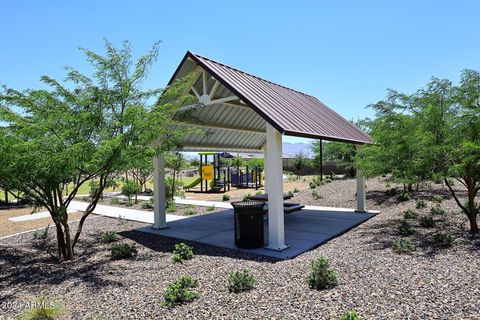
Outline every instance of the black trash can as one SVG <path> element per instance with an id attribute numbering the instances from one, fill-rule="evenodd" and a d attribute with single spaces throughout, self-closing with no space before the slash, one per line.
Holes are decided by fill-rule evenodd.
<path id="1" fill-rule="evenodd" d="M 258 201 L 240 201 L 231 203 L 234 209 L 234 219 L 235 241 L 235 245 L 240 248 L 252 249 L 262 247 L 264 246 L 264 226 L 263 222 L 264 208 L 264 202 Z"/>

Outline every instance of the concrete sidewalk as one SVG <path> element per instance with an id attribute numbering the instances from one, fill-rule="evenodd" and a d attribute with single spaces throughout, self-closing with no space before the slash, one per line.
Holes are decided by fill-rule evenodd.
<path id="1" fill-rule="evenodd" d="M 153 211 L 146 211 L 133 209 L 123 208 L 113 206 L 103 205 L 97 205 L 93 213 L 104 216 L 115 218 L 120 218 L 128 220 L 136 221 L 153 224 L 154 220 L 154 216 Z M 76 201 L 72 201 L 70 204 L 69 209 L 73 209 L 81 211 L 84 211 L 89 204 L 85 202 Z M 184 219 L 188 217 L 183 216 L 168 214 L 166 214 L 166 221 L 169 222 Z"/>

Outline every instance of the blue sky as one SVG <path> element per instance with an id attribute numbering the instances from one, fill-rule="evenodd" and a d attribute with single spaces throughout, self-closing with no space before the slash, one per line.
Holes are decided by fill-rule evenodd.
<path id="1" fill-rule="evenodd" d="M 467 68 L 480 69 L 480 2 L 474 1 L 237 1 L 32 1 L 2 1 L 0 56 L 0 82 L 14 88 L 21 89 L 38 86 L 40 76 L 46 74 L 61 79 L 64 75 L 63 66 L 70 65 L 82 71 L 88 71 L 83 54 L 76 48 L 83 47 L 102 52 L 104 36 L 117 45 L 126 38 L 132 42 L 135 53 L 144 53 L 155 40 L 162 40 L 160 56 L 145 85 L 149 87 L 163 87 L 188 49 L 267 79 L 313 95 L 348 119 L 356 119 L 373 115 L 366 106 L 383 98 L 387 88 L 410 92 L 420 88 L 433 76 L 457 80 L 461 70 Z M 286 141 L 297 142 L 299 138 L 287 138 Z"/>

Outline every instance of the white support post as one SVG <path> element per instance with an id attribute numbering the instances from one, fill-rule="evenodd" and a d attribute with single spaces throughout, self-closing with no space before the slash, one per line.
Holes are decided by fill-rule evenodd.
<path id="1" fill-rule="evenodd" d="M 267 183 L 267 165 L 268 161 L 267 148 L 267 144 L 265 144 L 263 148 L 264 162 L 264 186 L 265 194 L 268 194 Z"/>
<path id="2" fill-rule="evenodd" d="M 356 172 L 357 186 L 357 197 L 356 212 L 365 212 L 367 211 L 365 206 L 366 202 L 366 198 L 365 181 L 363 174 L 363 171 L 357 168 Z M 364 146 L 362 145 L 357 145 L 356 147 L 357 153 Z"/>
<path id="3" fill-rule="evenodd" d="M 267 140 L 267 144 L 266 155 L 268 160 L 265 164 L 267 168 L 266 173 L 266 183 L 268 187 L 268 220 L 269 242 L 267 248 L 270 249 L 280 251 L 285 249 L 288 247 L 285 243 L 284 216 L 283 195 L 283 181 L 282 158 L 282 134 L 269 124 L 266 124 Z"/>
<path id="4" fill-rule="evenodd" d="M 165 166 L 163 153 L 153 158 L 154 174 L 153 173 L 154 195 L 154 223 L 153 228 L 158 229 L 168 228 L 166 221 L 166 208 L 165 179 Z"/>

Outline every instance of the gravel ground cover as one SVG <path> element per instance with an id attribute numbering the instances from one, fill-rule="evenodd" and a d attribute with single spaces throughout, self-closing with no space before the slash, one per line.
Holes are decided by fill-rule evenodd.
<path id="1" fill-rule="evenodd" d="M 419 226 L 419 218 L 410 221 L 416 233 L 409 237 L 417 248 L 412 254 L 400 255 L 392 251 L 391 244 L 398 236 L 398 226 L 406 209 L 414 209 L 422 216 L 430 216 L 432 194 L 447 194 L 441 185 L 425 185 L 410 201 L 398 202 L 396 198 L 385 196 L 385 180 L 374 179 L 367 182 L 367 208 L 382 210 L 380 214 L 347 233 L 314 250 L 305 253 L 292 260 L 275 261 L 229 250 L 194 244 L 195 258 L 180 264 L 171 263 L 172 250 L 176 241 L 133 231 L 144 224 L 102 217 L 88 220 L 77 252 L 79 257 L 73 262 L 57 264 L 51 256 L 55 251 L 52 232 L 45 242 L 33 241 L 31 233 L 0 240 L 0 319 L 12 319 L 19 312 L 5 307 L 5 302 L 26 302 L 41 294 L 59 298 L 66 310 L 65 319 L 264 319 L 337 319 L 344 311 L 353 309 L 368 319 L 478 319 L 478 298 L 480 294 L 480 268 L 479 241 L 465 234 L 466 220 L 456 207 L 452 199 L 446 198 L 440 205 L 448 214 L 433 216 L 438 225 L 432 229 L 425 229 Z M 321 199 L 312 199 L 312 190 L 304 190 L 294 195 L 294 201 L 315 205 L 353 207 L 355 199 L 355 180 L 337 180 L 316 189 Z M 189 275 L 199 280 L 197 291 L 201 296 L 193 302 L 170 309 L 163 305 L 163 298 L 167 285 L 183 275 Z M 324 291 L 309 290 L 306 280 L 311 261 L 324 255 L 340 276 L 340 286 Z M 113 230 L 120 234 L 120 242 L 135 244 L 139 254 L 135 259 L 115 261 L 109 259 L 108 245 L 99 242 L 100 233 Z M 257 281 L 253 290 L 238 294 L 228 293 L 227 280 L 229 272 L 250 268 Z M 433 245 L 432 235 L 448 228 L 457 238 L 453 248 L 439 249 Z M 423 209 L 416 209 L 416 198 L 424 199 L 428 206 Z"/>

